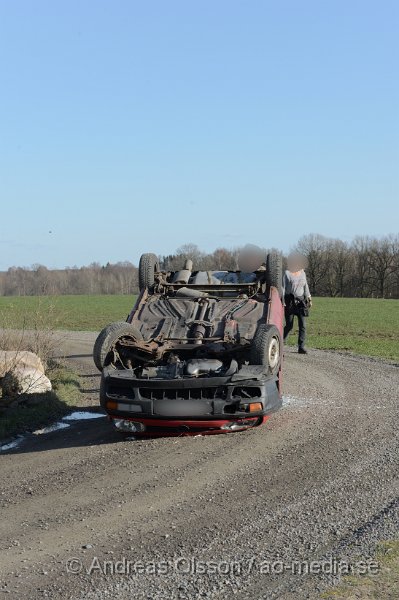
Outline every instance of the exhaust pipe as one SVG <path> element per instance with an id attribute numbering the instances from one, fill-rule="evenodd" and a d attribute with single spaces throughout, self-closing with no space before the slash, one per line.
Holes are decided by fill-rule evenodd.
<path id="1" fill-rule="evenodd" d="M 202 341 L 206 333 L 206 327 L 204 323 L 206 314 L 209 304 L 209 300 L 203 300 L 200 305 L 200 309 L 197 321 L 194 328 L 193 332 L 193 336 L 195 339 L 194 344 L 202 344 Z"/>
<path id="2" fill-rule="evenodd" d="M 208 294 L 195 289 L 184 287 L 183 287 L 176 291 L 176 297 L 200 298 L 204 298 L 208 297 Z"/>
<path id="3" fill-rule="evenodd" d="M 175 273 L 173 280 L 173 283 L 182 283 L 186 284 L 188 283 L 192 273 L 193 264 L 191 260 L 187 259 L 185 263 L 184 269 L 179 271 Z"/>

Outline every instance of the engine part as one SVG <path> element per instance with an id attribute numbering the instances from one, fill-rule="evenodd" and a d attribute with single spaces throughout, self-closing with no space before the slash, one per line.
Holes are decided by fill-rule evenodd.
<path id="1" fill-rule="evenodd" d="M 225 373 L 224 372 L 224 376 L 230 376 L 238 372 L 238 362 L 234 359 L 232 359 L 229 367 Z"/>
<path id="2" fill-rule="evenodd" d="M 222 361 L 215 359 L 191 359 L 186 362 L 185 370 L 187 375 L 192 376 L 197 376 L 202 374 L 215 373 L 219 372 L 223 367 Z"/>
<path id="3" fill-rule="evenodd" d="M 176 362 L 165 365 L 154 366 L 150 366 L 144 367 L 141 371 L 140 378 L 147 379 L 157 378 L 164 379 L 177 379 L 183 377 L 183 363 L 179 362 Z"/>

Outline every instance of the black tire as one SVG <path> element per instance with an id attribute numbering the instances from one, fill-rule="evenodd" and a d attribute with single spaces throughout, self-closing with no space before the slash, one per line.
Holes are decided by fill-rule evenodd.
<path id="1" fill-rule="evenodd" d="M 158 261 L 158 257 L 154 254 L 150 253 L 146 253 L 141 256 L 139 264 L 139 288 L 141 292 L 146 289 L 152 292 L 155 282 L 155 274 L 159 269 Z"/>
<path id="2" fill-rule="evenodd" d="M 93 350 L 93 360 L 99 371 L 102 371 L 104 367 L 108 364 L 108 357 L 115 342 L 120 338 L 124 336 L 129 336 L 137 340 L 142 339 L 141 333 L 132 324 L 125 322 L 114 322 L 105 327 L 98 336 L 95 342 Z"/>
<path id="3" fill-rule="evenodd" d="M 266 264 L 266 281 L 269 286 L 275 287 L 278 291 L 280 299 L 282 295 L 283 271 L 282 255 L 278 253 L 271 253 L 267 255 Z"/>
<path id="4" fill-rule="evenodd" d="M 280 333 L 276 326 L 263 324 L 258 327 L 252 343 L 250 358 L 251 364 L 258 365 L 262 365 L 266 368 L 268 373 L 274 375 L 278 373 L 281 364 L 282 348 L 282 342 Z"/>

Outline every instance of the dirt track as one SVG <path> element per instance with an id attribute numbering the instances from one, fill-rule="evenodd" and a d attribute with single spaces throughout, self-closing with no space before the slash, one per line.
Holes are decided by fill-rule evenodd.
<path id="1" fill-rule="evenodd" d="M 1 466 L 1 575 L 0 594 L 7 598 L 103 599 L 108 598 L 213 598 L 290 599 L 317 598 L 329 577 L 317 575 L 299 575 L 293 561 L 324 560 L 331 556 L 354 564 L 358 556 L 368 556 L 376 539 L 399 536 L 398 402 L 399 368 L 382 362 L 313 350 L 306 358 L 287 350 L 284 377 L 286 404 L 262 429 L 220 436 L 171 438 L 143 441 L 122 441 L 103 418 L 77 422 L 67 429 L 28 438 L 16 449 L 0 456 Z M 64 350 L 83 372 L 82 406 L 96 405 L 99 380 L 90 358 L 93 334 L 70 334 Z M 68 572 L 67 560 L 76 558 L 69 570 L 83 568 L 78 574 Z M 130 571 L 130 575 L 110 574 L 112 569 Z"/>

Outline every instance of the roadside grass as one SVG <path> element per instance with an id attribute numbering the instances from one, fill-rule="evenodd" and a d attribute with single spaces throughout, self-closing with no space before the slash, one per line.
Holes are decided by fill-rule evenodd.
<path id="1" fill-rule="evenodd" d="M 50 424 L 70 412 L 71 408 L 79 405 L 80 386 L 79 377 L 71 370 L 62 366 L 56 365 L 51 369 L 49 374 L 52 384 L 53 390 L 44 394 L 32 394 L 26 395 L 27 403 L 22 402 L 16 407 L 0 412 L 0 440 L 4 440 L 26 432 L 30 432 Z"/>
<path id="2" fill-rule="evenodd" d="M 308 323 L 308 347 L 349 352 L 399 361 L 399 300 L 342 298 L 329 298 L 315 297 Z M 0 327 L 24 328 L 28 329 L 38 310 L 38 305 L 47 316 L 47 325 L 50 329 L 99 331 L 107 324 L 113 321 L 124 320 L 130 311 L 136 299 L 134 296 L 110 295 L 95 296 L 85 295 L 52 297 L 0 297 Z M 295 345 L 297 331 L 295 328 L 289 339 L 289 345 Z"/>
<path id="3" fill-rule="evenodd" d="M 321 594 L 322 600 L 397 600 L 399 597 L 399 541 L 386 541 L 379 544 L 374 558 L 379 564 L 379 570 L 377 574 L 368 576 L 364 575 L 356 577 L 350 576 L 344 577 L 341 584 Z"/>

